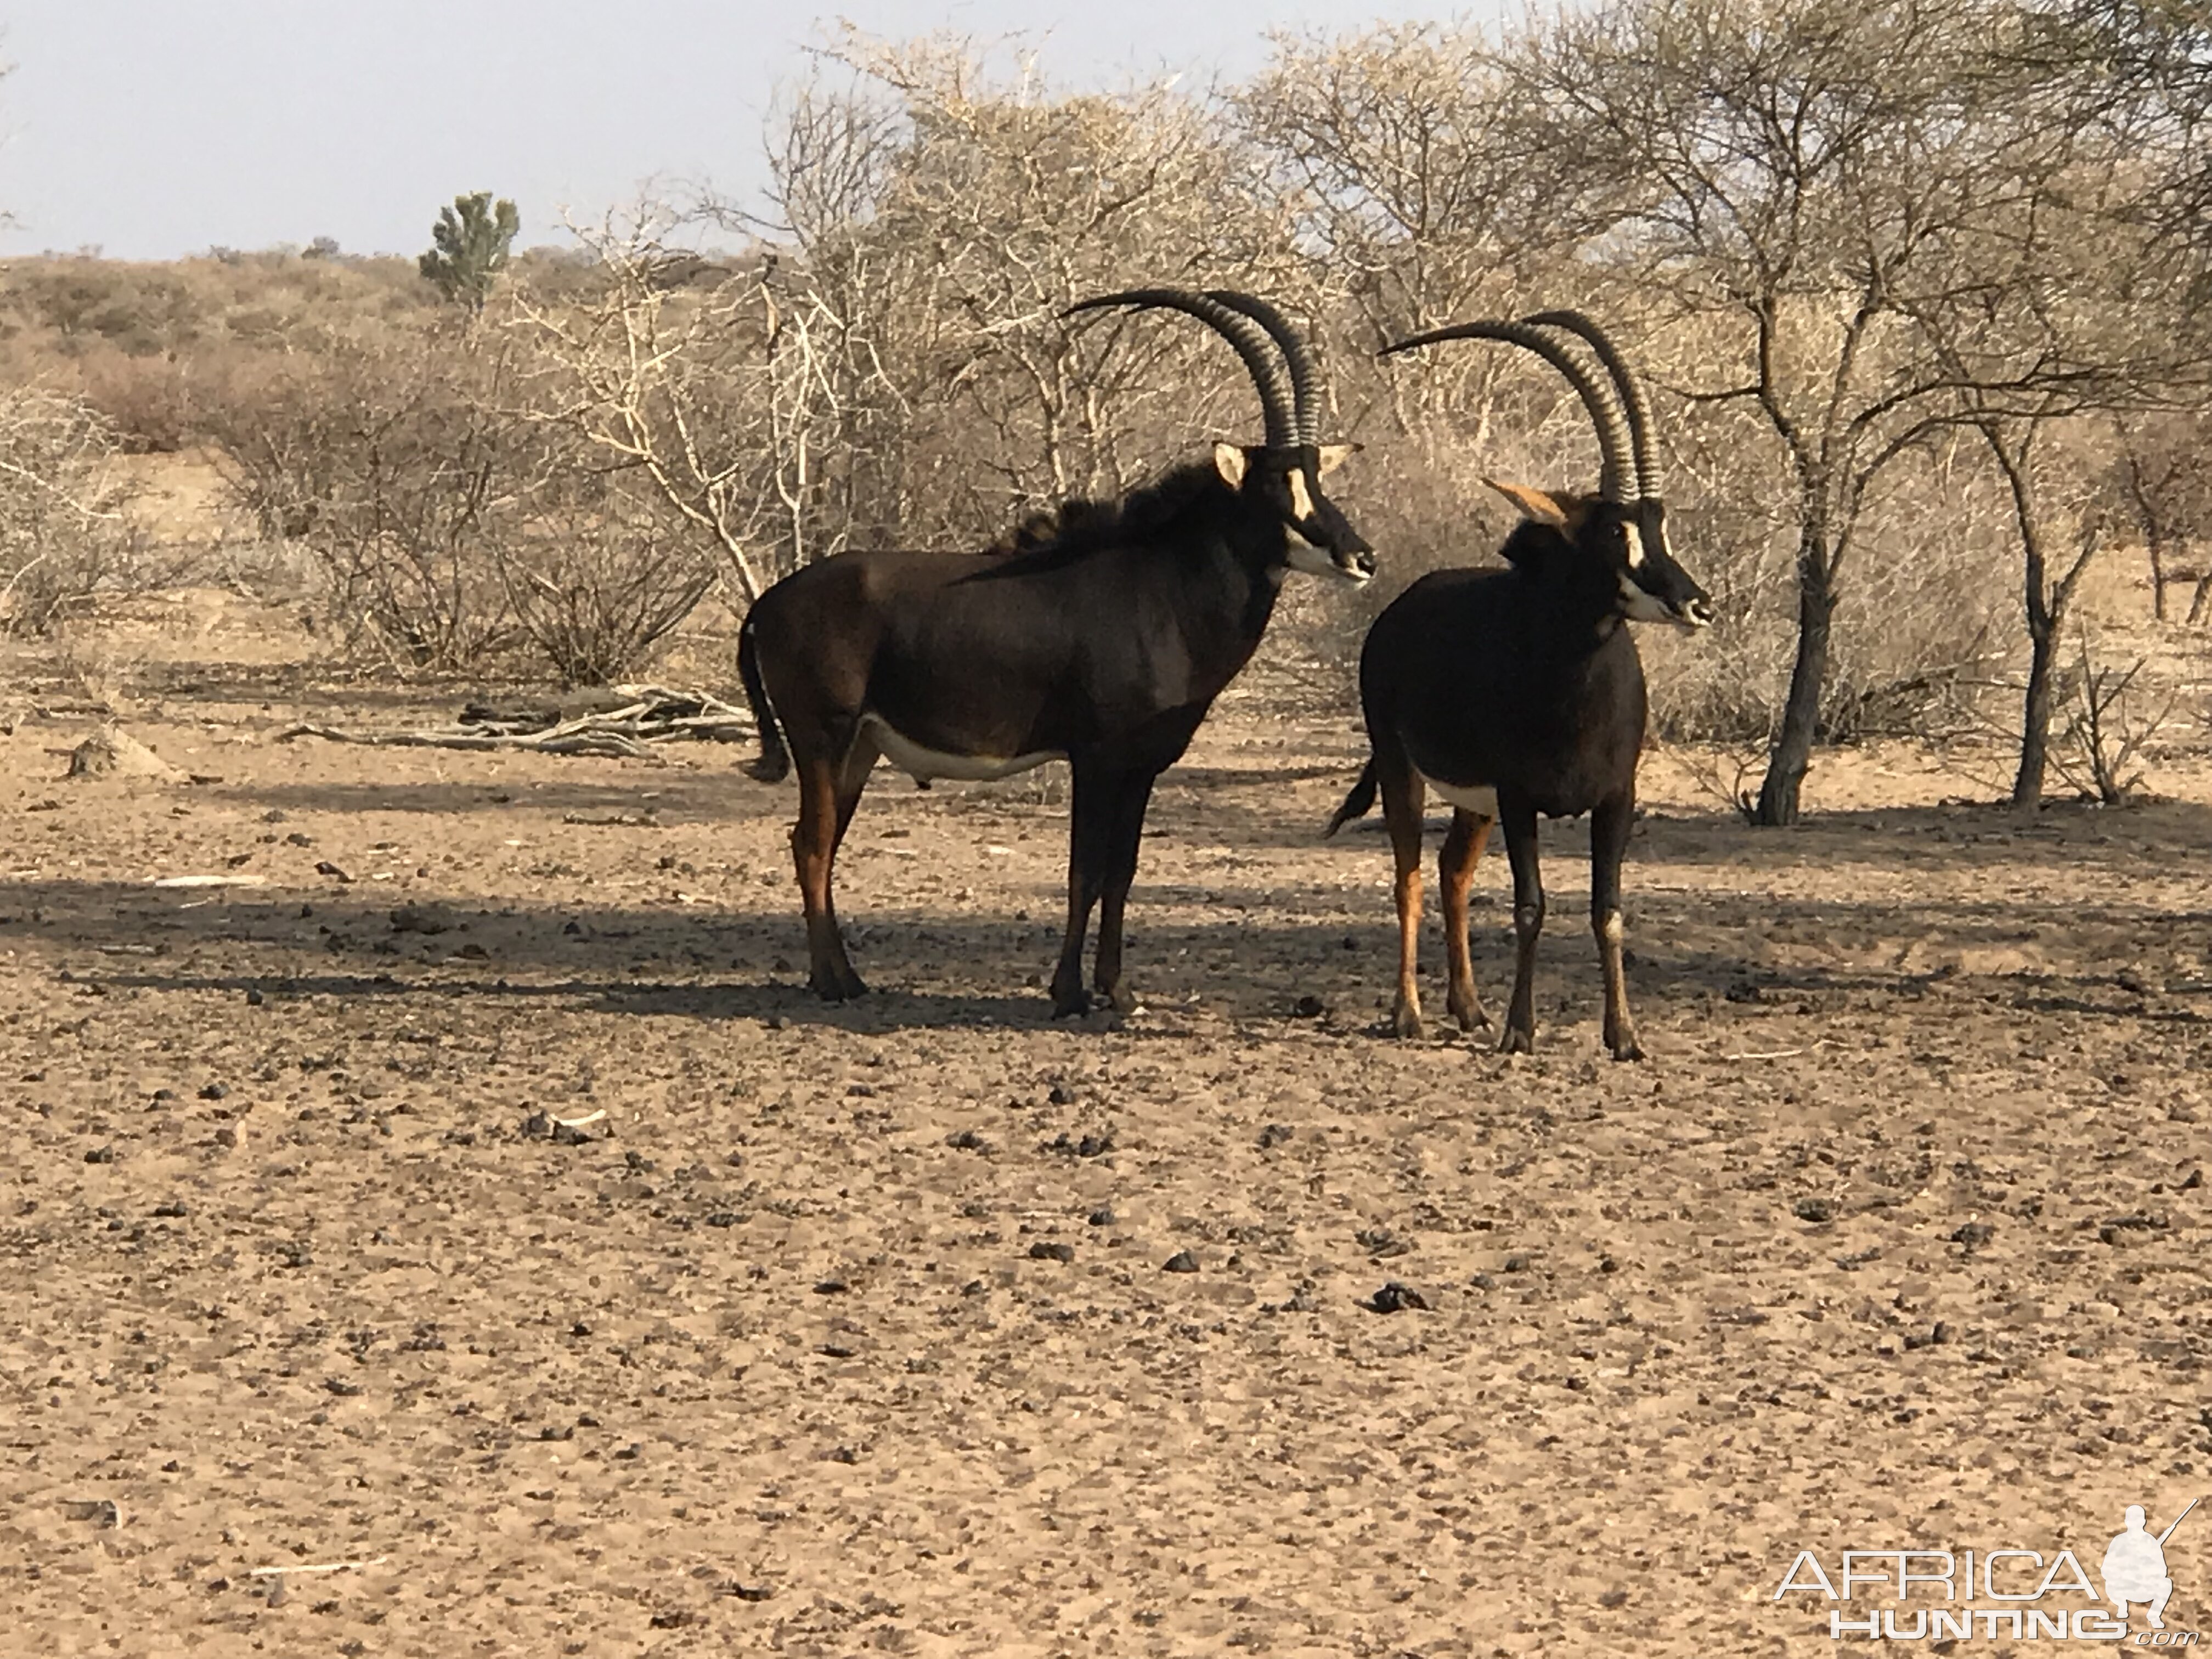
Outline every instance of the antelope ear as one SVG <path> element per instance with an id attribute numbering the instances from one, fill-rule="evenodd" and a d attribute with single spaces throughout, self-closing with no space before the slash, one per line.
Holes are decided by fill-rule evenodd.
<path id="1" fill-rule="evenodd" d="M 1357 443 L 1319 445 L 1317 451 L 1317 471 L 1320 476 L 1326 476 L 1336 470 L 1352 455 L 1358 453 L 1363 447 Z"/>
<path id="2" fill-rule="evenodd" d="M 1214 447 L 1214 464 L 1220 477 L 1232 489 L 1240 488 L 1248 469 L 1249 460 L 1245 451 L 1238 446 L 1224 441 L 1218 441 Z"/>
<path id="3" fill-rule="evenodd" d="M 1569 523 L 1569 514 L 1565 506 L 1552 495 L 1528 486 L 1486 478 L 1482 482 L 1513 502 L 1528 520 L 1559 529 L 1565 529 Z"/>

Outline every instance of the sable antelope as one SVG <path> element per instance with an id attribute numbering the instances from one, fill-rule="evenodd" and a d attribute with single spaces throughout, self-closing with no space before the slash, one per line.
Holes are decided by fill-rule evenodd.
<path id="1" fill-rule="evenodd" d="M 985 555 L 877 551 L 842 554 L 792 574 L 760 597 L 741 628 L 738 668 L 761 732 L 762 754 L 747 769 L 770 782 L 799 767 L 801 802 L 792 839 L 807 928 L 812 988 L 831 1000 L 863 994 L 837 927 L 830 887 L 834 857 L 879 754 L 921 781 L 1000 779 L 1058 758 L 1073 766 L 1067 929 L 1050 991 L 1056 1016 L 1085 1010 L 1081 956 L 1092 907 L 1101 908 L 1095 986 L 1119 1010 L 1134 1006 L 1121 979 L 1123 915 L 1150 794 L 1158 775 L 1180 758 L 1212 702 L 1256 649 L 1288 568 L 1365 582 L 1375 570 L 1370 548 L 1322 492 L 1321 479 L 1349 450 L 1317 443 L 1314 365 L 1305 345 L 1270 305 L 1243 294 L 1150 289 L 1099 296 L 1069 310 L 1169 308 L 1196 318 L 1227 339 L 1251 373 L 1262 407 L 1265 441 L 1256 447 L 1218 443 L 1210 459 L 1182 466 L 1115 502 L 1072 501 Z"/>
<path id="2" fill-rule="evenodd" d="M 1328 834 L 1371 808 L 1378 783 L 1395 857 L 1401 957 L 1393 1029 L 1405 1037 L 1423 1032 L 1416 979 L 1425 787 L 1432 787 L 1455 810 L 1439 860 L 1449 975 L 1448 1008 L 1465 1030 L 1489 1024 L 1473 988 L 1468 934 L 1468 885 L 1493 823 L 1502 818 L 1514 880 L 1517 965 L 1500 1048 L 1526 1053 L 1534 1045 L 1533 972 L 1546 904 L 1539 872 L 1537 817 L 1592 815 L 1592 916 L 1604 977 L 1603 1037 L 1615 1060 L 1640 1059 L 1623 978 L 1619 876 L 1633 816 L 1636 773 L 1648 714 L 1642 663 L 1625 621 L 1668 621 L 1694 630 L 1712 619 L 1708 595 L 1675 562 L 1668 542 L 1649 409 L 1639 384 L 1604 333 L 1579 313 L 1552 311 L 1516 322 L 1474 321 L 1421 333 L 1387 347 L 1383 356 L 1459 337 L 1505 341 L 1537 353 L 1567 377 L 1595 422 L 1602 459 L 1597 493 L 1573 495 L 1486 479 L 1524 515 L 1502 547 L 1506 570 L 1441 569 L 1414 582 L 1376 620 L 1363 645 L 1359 679 L 1371 758 L 1328 827 Z M 1603 384 L 1552 330 L 1577 336 L 1592 348 L 1612 384 Z M 1626 493 L 1632 454 L 1635 495 Z"/>

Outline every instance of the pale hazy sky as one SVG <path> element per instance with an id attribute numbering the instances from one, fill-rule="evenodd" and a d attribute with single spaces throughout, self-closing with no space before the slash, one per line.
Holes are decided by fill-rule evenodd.
<path id="1" fill-rule="evenodd" d="M 0 54 L 14 69 L 0 86 L 0 205 L 16 222 L 0 233 L 0 253 L 98 246 L 114 258 L 167 258 L 222 245 L 250 249 L 331 234 L 347 252 L 419 252 L 440 204 L 463 190 L 489 188 L 519 202 L 526 244 L 556 240 L 562 204 L 591 214 L 629 199 L 648 176 L 708 181 L 732 193 L 758 189 L 763 124 L 776 87 L 802 73 L 820 21 L 844 15 L 872 33 L 900 39 L 945 27 L 986 38 L 1018 29 L 1040 36 L 1044 70 L 1060 81 L 1100 86 L 1157 72 L 1238 76 L 1263 61 L 1268 28 L 1340 30 L 1380 20 L 1495 14 L 1500 0 L 1424 4 L 1410 0 L 853 0 L 840 8 L 746 0 L 0 0 Z"/>

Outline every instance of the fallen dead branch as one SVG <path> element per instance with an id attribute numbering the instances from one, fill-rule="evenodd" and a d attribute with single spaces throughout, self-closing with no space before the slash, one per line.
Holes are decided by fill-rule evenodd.
<path id="1" fill-rule="evenodd" d="M 316 1564 L 265 1566 L 249 1570 L 248 1577 L 276 1577 L 296 1574 L 316 1574 L 361 1570 L 386 1564 L 390 1557 L 385 1556 L 369 1559 Z"/>
<path id="2" fill-rule="evenodd" d="M 1769 1060 L 1798 1057 L 1824 1048 L 1839 1046 L 1833 1040 L 1822 1038 L 1807 1046 L 1768 1051 L 1736 1053 L 1720 1056 L 1724 1062 Z"/>
<path id="3" fill-rule="evenodd" d="M 365 732 L 302 723 L 275 733 L 277 743 L 308 736 L 345 744 L 656 758 L 655 745 L 678 740 L 740 741 L 755 735 L 755 724 L 748 713 L 706 694 L 678 692 L 652 686 L 611 687 L 605 701 L 614 705 L 567 715 L 558 708 L 502 711 L 478 705 L 465 708 L 459 721 L 448 727 L 397 732 Z"/>

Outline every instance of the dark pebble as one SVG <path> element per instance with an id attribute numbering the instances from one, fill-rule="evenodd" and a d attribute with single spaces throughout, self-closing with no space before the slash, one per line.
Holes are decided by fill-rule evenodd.
<path id="1" fill-rule="evenodd" d="M 1377 1314 L 1392 1314 L 1408 1310 L 1430 1310 L 1432 1305 L 1420 1291 L 1399 1281 L 1392 1280 L 1385 1283 L 1364 1305 Z"/>
<path id="2" fill-rule="evenodd" d="M 1115 1213 L 1110 1207 L 1102 1207 L 1092 1212 L 1086 1219 L 1091 1226 L 1107 1226 L 1114 1224 L 1117 1219 Z"/>
<path id="3" fill-rule="evenodd" d="M 1055 1242 L 1041 1242 L 1031 1244 L 1028 1254 L 1030 1259 L 1055 1261 L 1064 1263 L 1072 1263 L 1075 1255 L 1073 1247 L 1068 1243 Z"/>
<path id="4" fill-rule="evenodd" d="M 1200 1271 L 1200 1264 L 1193 1254 L 1187 1249 L 1177 1252 L 1163 1264 L 1163 1271 L 1179 1273 L 1194 1273 Z"/>
<path id="5" fill-rule="evenodd" d="M 220 1083 L 210 1083 L 198 1091 L 198 1098 L 210 1101 L 219 1101 L 227 1097 L 229 1092 L 227 1086 Z"/>
<path id="6" fill-rule="evenodd" d="M 1834 1218 L 1835 1206 L 1831 1200 L 1819 1198 L 1804 1198 L 1797 1200 L 1793 1206 L 1793 1213 L 1801 1220 L 1817 1224 L 1828 1223 Z"/>

